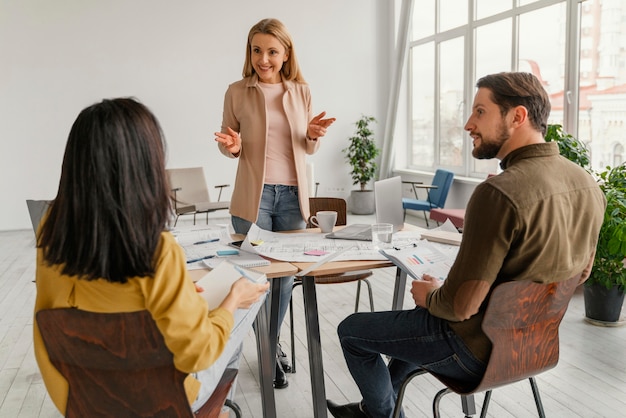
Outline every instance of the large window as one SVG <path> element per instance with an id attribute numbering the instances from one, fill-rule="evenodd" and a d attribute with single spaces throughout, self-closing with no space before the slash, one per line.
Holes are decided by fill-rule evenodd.
<path id="1" fill-rule="evenodd" d="M 581 3 L 577 0 L 416 0 L 411 22 L 408 66 L 410 123 L 407 164 L 409 169 L 432 171 L 439 166 L 450 169 L 460 176 L 482 178 L 497 170 L 497 162 L 471 159 L 471 143 L 463 128 L 471 107 L 477 79 L 484 75 L 502 71 L 525 71 L 534 73 L 543 83 L 551 98 L 552 110 L 549 122 L 563 124 L 566 130 L 587 143 L 592 153 L 592 163 L 594 168 L 623 161 L 626 124 L 626 3 L 621 0 L 587 0 Z"/>

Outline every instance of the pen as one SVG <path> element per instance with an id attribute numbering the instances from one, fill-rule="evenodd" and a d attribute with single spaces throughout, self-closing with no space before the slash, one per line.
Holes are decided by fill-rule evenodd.
<path id="1" fill-rule="evenodd" d="M 256 279 L 255 279 L 249 275 L 250 274 L 238 265 L 234 265 L 235 270 L 241 274 L 244 277 L 250 281 L 254 283 L 257 283 Z"/>
<path id="2" fill-rule="evenodd" d="M 193 263 L 201 261 L 205 259 L 209 259 L 215 257 L 214 255 L 213 255 L 204 256 L 204 257 L 188 260 L 185 262 L 188 264 Z"/>
<path id="3" fill-rule="evenodd" d="M 198 245 L 202 244 L 215 242 L 219 241 L 219 238 L 215 238 L 211 239 L 201 241 L 195 242 L 194 241 L 194 245 Z"/>

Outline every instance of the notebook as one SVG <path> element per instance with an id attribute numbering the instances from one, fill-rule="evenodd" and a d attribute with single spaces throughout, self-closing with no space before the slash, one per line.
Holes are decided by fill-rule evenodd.
<path id="1" fill-rule="evenodd" d="M 401 177 L 397 176 L 392 178 L 381 180 L 375 182 L 375 191 L 376 223 L 389 223 L 393 225 L 395 232 L 403 228 L 404 222 L 404 211 L 402 205 L 402 188 Z M 351 224 L 339 230 L 326 235 L 326 238 L 371 241 L 371 225 L 367 224 Z"/>
<path id="2" fill-rule="evenodd" d="M 222 262 L 195 283 L 205 290 L 199 294 L 208 302 L 209 309 L 213 309 L 220 305 L 223 300 L 229 292 L 232 284 L 243 275 L 234 268 L 234 264 L 226 260 Z M 259 283 L 264 283 L 267 279 L 265 274 L 253 270 L 245 269 L 246 275 L 252 278 Z"/>

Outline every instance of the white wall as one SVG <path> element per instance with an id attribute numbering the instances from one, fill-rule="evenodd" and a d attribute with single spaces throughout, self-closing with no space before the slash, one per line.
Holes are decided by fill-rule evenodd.
<path id="1" fill-rule="evenodd" d="M 347 197 L 352 186 L 342 152 L 360 114 L 374 115 L 379 121 L 376 132 L 383 138 L 391 53 L 391 2 L 384 0 L 320 0 L 307 2 L 290 0 L 233 0 L 220 2 L 209 0 L 168 1 L 164 0 L 0 0 L 0 171 L 0 230 L 31 228 L 25 199 L 52 199 L 56 194 L 65 144 L 72 122 L 83 108 L 106 97 L 134 96 L 151 108 L 161 123 L 167 139 L 169 152 L 168 167 L 204 165 L 209 185 L 234 182 L 236 162 L 220 155 L 211 134 L 220 128 L 223 96 L 228 84 L 241 78 L 247 34 L 250 27 L 262 18 L 275 17 L 283 21 L 291 32 L 304 75 L 311 87 L 315 113 L 324 110 L 338 119 L 325 138 L 320 151 L 308 160 L 314 164 L 316 180 L 320 182 L 320 194 Z M 343 188 L 344 192 L 328 191 Z"/>

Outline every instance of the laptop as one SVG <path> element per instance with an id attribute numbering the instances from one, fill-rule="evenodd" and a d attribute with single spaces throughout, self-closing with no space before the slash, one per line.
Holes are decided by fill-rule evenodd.
<path id="1" fill-rule="evenodd" d="M 404 222 L 404 211 L 402 205 L 402 184 L 400 175 L 392 178 L 376 181 L 374 186 L 375 194 L 376 218 L 376 223 L 389 223 L 393 225 L 394 233 L 403 228 Z M 326 238 L 371 241 L 371 224 L 351 224 L 339 230 L 326 235 Z"/>

